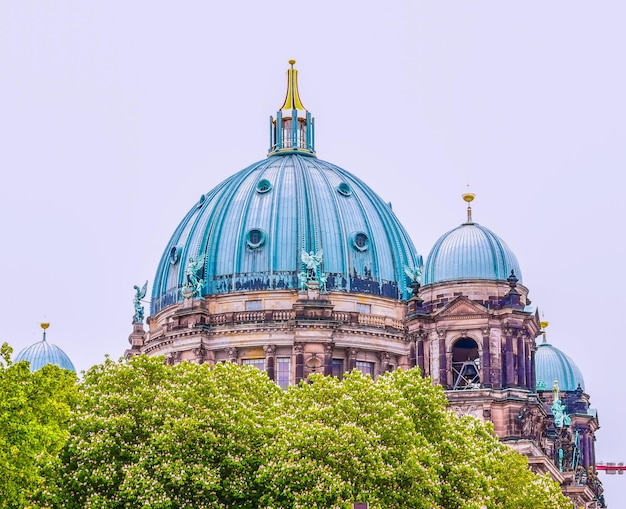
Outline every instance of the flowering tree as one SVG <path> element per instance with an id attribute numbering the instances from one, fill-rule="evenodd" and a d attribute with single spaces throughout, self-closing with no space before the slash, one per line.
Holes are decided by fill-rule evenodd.
<path id="1" fill-rule="evenodd" d="M 12 363 L 10 358 L 12 350 L 5 342 L 0 349 L 0 507 L 19 508 L 24 507 L 29 494 L 35 492 L 43 482 L 42 468 L 45 463 L 55 457 L 67 438 L 66 424 L 69 419 L 70 409 L 75 392 L 75 373 L 50 365 L 32 373 L 27 362 Z"/>
<path id="2" fill-rule="evenodd" d="M 349 507 L 351 501 L 366 501 L 376 508 L 506 508 L 570 508 L 571 504 L 562 494 L 558 485 L 548 478 L 535 475 L 528 468 L 525 458 L 498 442 L 491 425 L 468 416 L 459 418 L 447 409 L 443 390 L 420 376 L 418 370 L 404 371 L 398 370 L 374 380 L 355 371 L 342 380 L 318 375 L 311 378 L 311 383 L 291 388 L 281 400 L 282 410 L 278 412 L 274 438 L 263 451 L 265 458 L 256 475 L 264 489 L 259 507 L 286 508 L 316 508 Z"/>
<path id="3" fill-rule="evenodd" d="M 162 358 L 136 357 L 124 363 L 107 362 L 88 371 L 80 388 L 80 400 L 70 426 L 70 437 L 57 462 L 50 462 L 49 483 L 37 496 L 41 507 L 120 508 L 125 507 L 162 508 L 346 508 L 356 501 L 368 501 L 373 508 L 570 508 L 557 484 L 529 472 L 524 458 L 497 442 L 490 426 L 469 417 L 459 418 L 447 410 L 444 392 L 414 371 L 389 373 L 374 381 L 356 371 L 345 376 L 343 382 L 331 377 L 316 376 L 283 392 L 260 371 L 227 363 L 212 367 L 187 363 L 166 367 Z"/>

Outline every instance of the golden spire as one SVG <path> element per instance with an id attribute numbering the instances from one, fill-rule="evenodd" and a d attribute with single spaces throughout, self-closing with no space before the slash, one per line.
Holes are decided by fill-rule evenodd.
<path id="1" fill-rule="evenodd" d="M 299 96 L 297 78 L 297 70 L 293 67 L 296 61 L 292 59 L 288 61 L 291 67 L 287 72 L 288 82 L 286 97 L 284 103 L 280 109 L 283 110 L 306 110 L 301 101 Z"/>
<path id="2" fill-rule="evenodd" d="M 468 192 L 465 193 L 461 195 L 464 201 L 468 204 L 467 209 L 467 224 L 469 224 L 473 223 L 472 219 L 471 210 L 471 203 L 474 199 L 475 198 L 475 194 Z M 469 188 L 469 183 L 467 187 Z"/>
<path id="3" fill-rule="evenodd" d="M 50 324 L 49 322 L 43 322 L 39 324 L 43 330 L 43 341 L 47 340 L 46 339 L 46 329 L 49 328 Z"/>

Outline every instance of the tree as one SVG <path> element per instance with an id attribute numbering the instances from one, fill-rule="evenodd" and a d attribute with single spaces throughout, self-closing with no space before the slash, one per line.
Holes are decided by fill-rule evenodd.
<path id="1" fill-rule="evenodd" d="M 67 425 L 76 390 L 76 375 L 51 364 L 31 373 L 27 362 L 11 363 L 12 348 L 5 342 L 0 349 L 0 442 L 0 507 L 15 508 L 24 507 L 30 494 L 36 491 L 43 483 L 43 469 L 46 463 L 54 460 L 68 436 Z"/>
<path id="2" fill-rule="evenodd" d="M 421 377 L 417 370 L 403 371 L 397 370 L 374 380 L 355 370 L 342 380 L 318 375 L 310 379 L 311 383 L 291 388 L 284 396 L 276 425 L 278 432 L 264 451 L 265 459 L 258 472 L 259 484 L 266 487 L 259 507 L 286 508 L 316 508 L 349 507 L 351 501 L 366 501 L 375 508 L 511 508 L 571 508 L 571 503 L 562 494 L 558 485 L 548 478 L 535 475 L 528 469 L 526 459 L 497 441 L 490 423 L 484 423 L 470 416 L 460 418 L 446 409 L 446 400 L 442 388 Z"/>
<path id="3" fill-rule="evenodd" d="M 231 364 L 210 367 L 186 362 L 175 366 L 164 365 L 163 359 L 138 356 L 127 362 L 117 363 L 109 360 L 88 370 L 80 387 L 80 403 L 70 425 L 71 437 L 61 454 L 56 470 L 50 473 L 50 485 L 37 497 L 43 506 L 69 508 L 175 508 L 190 507 L 197 508 L 249 506 L 257 497 L 254 491 L 254 475 L 262 460 L 258 453 L 265 445 L 270 432 L 267 427 L 282 390 L 255 368 L 240 368 Z"/>
<path id="4" fill-rule="evenodd" d="M 184 362 L 176 366 L 165 366 L 163 359 L 138 356 L 127 362 L 116 363 L 109 360 L 87 372 L 80 388 L 80 402 L 70 424 L 71 435 L 38 500 L 46 507 L 114 508 L 129 507 L 160 508 L 349 508 L 354 501 L 368 501 L 373 508 L 570 508 L 569 503 L 555 483 L 531 473 L 524 458 L 498 442 L 490 425 L 469 417 L 459 418 L 447 410 L 444 392 L 414 370 L 389 372 L 375 381 L 355 370 L 342 380 L 318 375 L 284 392 L 257 369 L 228 363 L 212 367 Z"/>

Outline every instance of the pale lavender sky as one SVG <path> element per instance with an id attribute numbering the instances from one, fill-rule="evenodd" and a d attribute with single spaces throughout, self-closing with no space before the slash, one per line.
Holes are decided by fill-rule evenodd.
<path id="1" fill-rule="evenodd" d="M 549 341 L 576 360 L 602 424 L 597 443 L 599 461 L 626 461 L 626 444 L 620 432 L 626 419 L 624 406 L 623 305 L 625 248 L 623 240 L 626 94 L 624 58 L 626 6 L 623 2 L 506 2 L 498 1 L 310 2 L 0 1 L 0 197 L 2 282 L 0 340 L 10 342 L 17 351 L 41 338 L 40 321 L 50 319 L 49 340 L 66 350 L 79 370 L 124 353 L 131 330 L 133 286 L 153 278 L 159 258 L 174 228 L 197 199 L 231 174 L 267 155 L 268 118 L 283 103 L 287 59 L 296 58 L 303 103 L 316 116 L 318 156 L 341 166 L 367 182 L 393 208 L 424 258 L 438 237 L 465 220 L 464 202 L 459 198 L 469 182 L 476 195 L 473 219 L 500 235 L 516 253 L 534 305 L 546 314 Z M 611 508 L 626 500 L 626 476 L 602 476 Z"/>

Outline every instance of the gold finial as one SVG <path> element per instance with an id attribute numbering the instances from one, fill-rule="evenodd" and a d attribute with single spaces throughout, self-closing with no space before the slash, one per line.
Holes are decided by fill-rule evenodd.
<path id="1" fill-rule="evenodd" d="M 280 109 L 289 111 L 294 110 L 306 110 L 301 101 L 299 96 L 297 80 L 297 70 L 292 66 L 297 62 L 292 58 L 289 62 L 291 68 L 287 70 L 288 80 L 288 84 L 286 96 L 284 103 Z"/>
<path id="2" fill-rule="evenodd" d="M 541 321 L 540 324 L 542 330 L 544 330 L 548 327 L 549 323 L 548 321 Z"/>
<path id="3" fill-rule="evenodd" d="M 557 396 L 560 391 L 558 383 L 558 380 L 555 378 L 553 386 L 553 392 L 555 393 L 555 397 Z"/>
<path id="4" fill-rule="evenodd" d="M 49 328 L 50 324 L 49 322 L 43 322 L 41 323 L 40 324 L 41 328 L 45 330 L 44 331 L 48 328 Z"/>
<path id="5" fill-rule="evenodd" d="M 465 193 L 461 195 L 464 201 L 468 204 L 467 209 L 467 223 L 472 223 L 471 207 L 471 203 L 474 199 L 475 198 L 475 194 L 468 192 Z M 469 189 L 469 184 L 467 186 Z"/>

